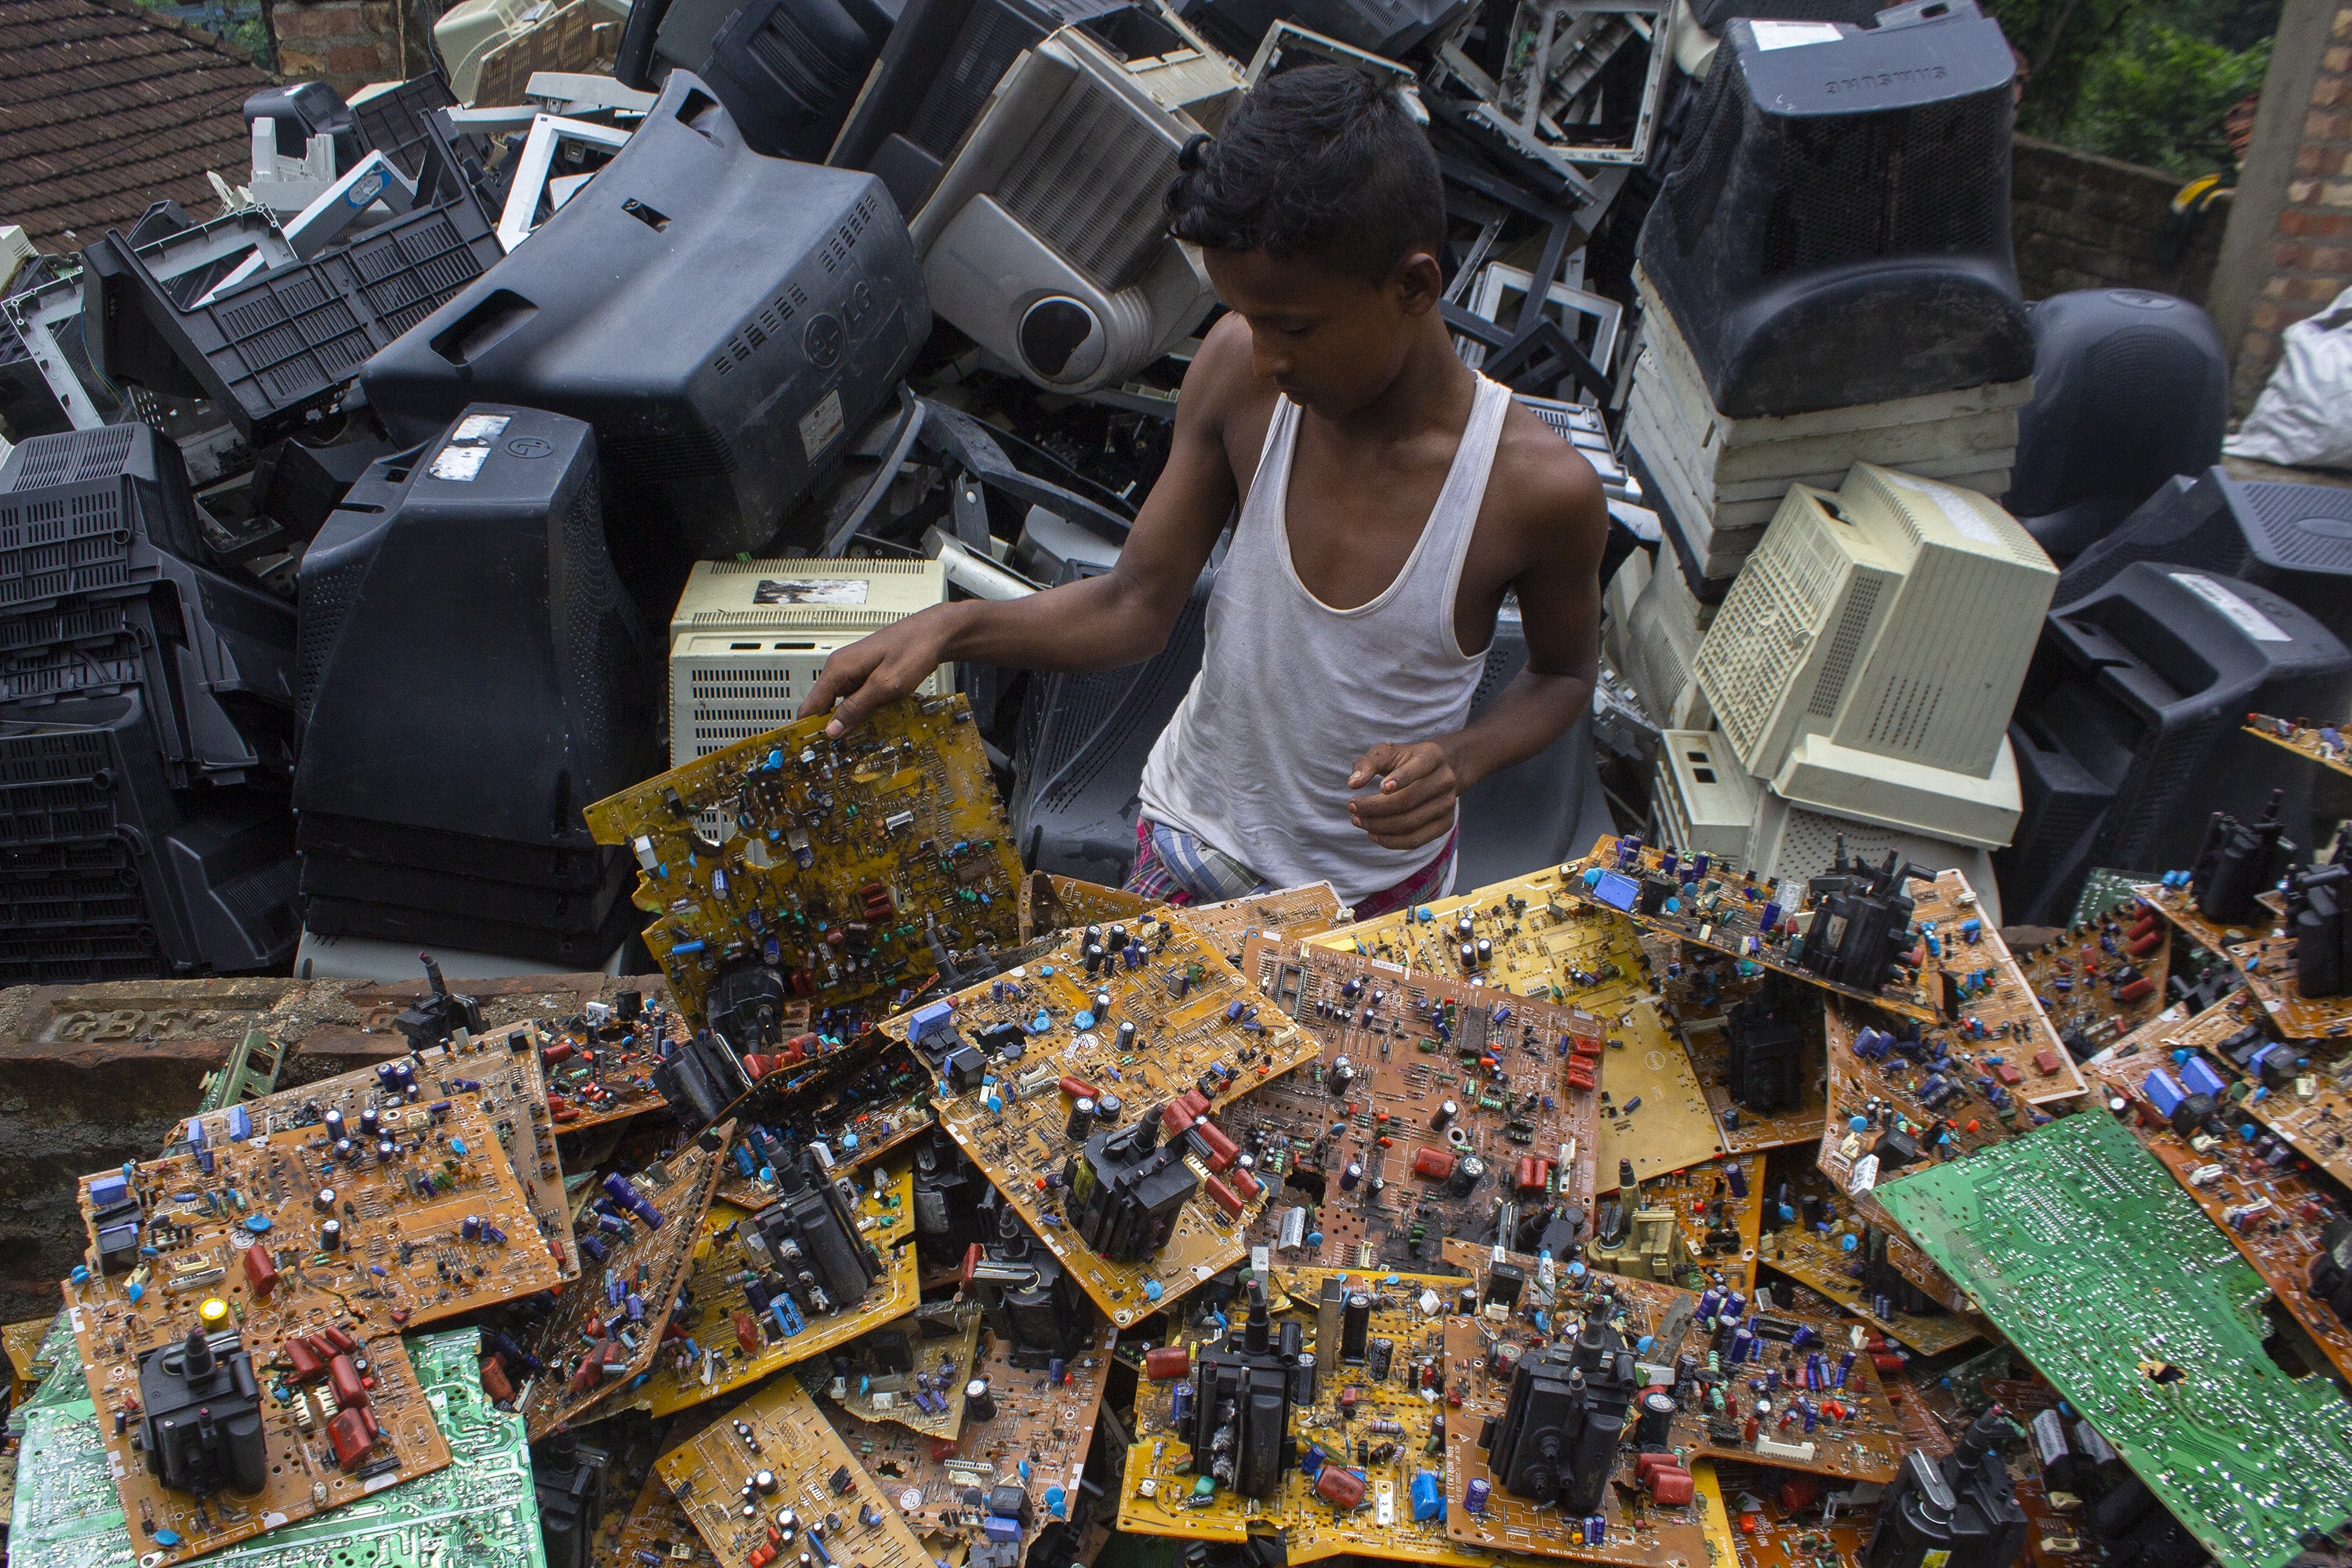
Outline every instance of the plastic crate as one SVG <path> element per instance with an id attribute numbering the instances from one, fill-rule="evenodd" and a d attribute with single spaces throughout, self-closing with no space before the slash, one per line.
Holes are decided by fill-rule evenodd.
<path id="1" fill-rule="evenodd" d="M 381 152 L 410 180 L 415 180 L 432 141 L 425 119 L 435 110 L 455 107 L 457 100 L 436 72 L 429 72 L 351 105 L 353 121 L 367 149 Z"/>
<path id="2" fill-rule="evenodd" d="M 57 984 L 263 970 L 287 963 L 299 933 L 291 814 L 284 795 L 247 787 L 175 793 L 166 781 L 144 694 L 133 689 L 109 699 L 58 704 L 40 723 L 16 723 L 0 740 L 0 984 Z"/>
<path id="3" fill-rule="evenodd" d="M 127 288 L 147 323 L 256 447 L 281 439 L 332 403 L 361 365 L 504 258 L 490 224 L 477 203 L 460 197 L 406 214 L 314 260 L 276 268 L 208 304 L 179 310 L 141 259 L 113 234 L 88 249 L 85 258 Z"/>

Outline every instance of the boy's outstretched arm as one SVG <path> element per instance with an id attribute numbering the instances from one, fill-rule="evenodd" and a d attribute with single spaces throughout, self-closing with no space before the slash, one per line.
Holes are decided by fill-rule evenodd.
<path id="1" fill-rule="evenodd" d="M 1497 519 L 1522 568 L 1512 576 L 1528 650 L 1527 666 L 1475 721 L 1454 734 L 1412 744 L 1376 743 L 1355 761 L 1349 787 L 1381 784 L 1349 802 L 1353 822 L 1384 848 L 1411 848 L 1440 839 L 1451 828 L 1458 798 L 1482 779 L 1538 754 L 1565 732 L 1589 707 L 1598 671 L 1600 610 L 1599 569 L 1609 529 L 1605 494 L 1592 468 L 1547 428 L 1539 456 Z"/>
<path id="2" fill-rule="evenodd" d="M 1139 663 L 1160 651 L 1236 500 L 1236 488 L 1221 432 L 1232 389 L 1251 373 L 1246 339 L 1213 332 L 1189 368 L 1180 395 L 1169 461 L 1140 510 L 1127 543 L 1112 571 L 1014 601 L 961 601 L 931 607 L 835 652 L 800 707 L 800 718 L 832 710 L 831 735 L 854 727 L 877 706 L 913 691 L 942 661 L 965 661 L 1022 668 L 1081 672 Z"/>

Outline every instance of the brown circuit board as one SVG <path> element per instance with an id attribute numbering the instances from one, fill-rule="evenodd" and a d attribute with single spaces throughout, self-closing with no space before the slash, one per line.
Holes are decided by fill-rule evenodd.
<path id="1" fill-rule="evenodd" d="M 2253 713 L 2244 731 L 2336 772 L 2352 774 L 2352 760 L 2347 759 L 2342 722 L 2315 724 L 2305 719 L 2292 720 Z"/>
<path id="2" fill-rule="evenodd" d="M 287 1524 L 325 1513 L 451 1464 L 453 1457 L 404 1343 L 381 1303 L 346 1300 L 289 1257 L 264 1293 L 238 1268 L 202 1294 L 157 1292 L 132 1302 L 123 1277 L 98 1274 L 64 1286 L 68 1313 L 133 1548 L 145 1568 L 183 1562 Z M 207 1500 L 165 1489 L 138 1446 L 142 1361 L 150 1353 L 178 1347 L 201 1325 L 222 1356 L 221 1335 L 232 1329 L 262 1391 L 257 1405 L 268 1471 L 260 1493 L 216 1492 Z M 375 1432 L 347 1472 L 338 1461 L 329 1428 L 352 1403 L 346 1395 L 355 1384 Z M 298 1341 L 297 1352 L 324 1363 L 325 1376 L 292 1382 L 289 1342 Z"/>
<path id="3" fill-rule="evenodd" d="M 1352 911 L 1341 905 L 1329 883 L 1325 881 L 1207 905 L 1176 907 L 1172 912 L 1213 948 L 1238 966 L 1247 940 L 1255 935 L 1300 939 L 1318 935 L 1339 926 Z"/>
<path id="4" fill-rule="evenodd" d="M 867 1166 L 932 1125 L 931 1076 L 902 1041 L 887 1040 L 865 1061 L 821 1085 L 789 1098 L 787 1125 L 749 1124 L 729 1152 L 727 1175 L 719 1191 L 721 1199 L 750 1210 L 763 1207 L 779 1194 L 775 1184 L 761 1173 L 773 1168 L 758 1164 L 754 1145 L 760 1133 L 793 1151 L 807 1143 L 822 1143 L 832 1158 L 834 1170 L 844 1173 Z"/>
<path id="5" fill-rule="evenodd" d="M 919 1299 L 913 1240 L 911 1163 L 901 1159 L 857 1173 L 859 1239 L 876 1247 L 883 1268 L 863 1299 L 783 1336 L 778 1320 L 751 1313 L 740 1278 L 749 1268 L 736 1226 L 755 1212 L 719 1199 L 710 1204 L 698 1226 L 684 1296 L 671 1318 L 684 1331 L 655 1357 L 646 1381 L 614 1397 L 614 1406 L 644 1409 L 657 1418 L 749 1386 L 781 1369 L 809 1359 L 915 1310 Z"/>
<path id="6" fill-rule="evenodd" d="M 1644 929 L 1716 950 L 1793 976 L 1818 987 L 1927 1021 L 1936 1015 L 1922 973 L 1920 987 L 1893 984 L 1873 993 L 1832 982 L 1795 964 L 1790 919 L 1800 911 L 1784 906 L 1769 932 L 1759 931 L 1764 916 L 1778 900 L 1778 893 L 1718 866 L 1690 899 L 1672 913 L 1640 914 L 1637 904 L 1622 910 Z M 1614 909 L 1605 895 L 1614 885 L 1605 879 L 1612 875 L 1636 885 L 1643 877 L 1671 879 L 1659 849 L 1643 845 L 1621 864 L 1620 839 L 1603 835 L 1590 854 L 1562 868 L 1565 888 L 1572 895 Z M 1588 874 L 1599 879 L 1587 885 Z"/>
<path id="7" fill-rule="evenodd" d="M 2305 997 L 2294 970 L 2295 940 L 2279 930 L 2227 946 L 2225 955 L 2242 975 L 2266 1012 L 2273 1030 L 2288 1039 L 2352 1041 L 2352 994 L 2327 997 Z"/>
<path id="8" fill-rule="evenodd" d="M 1761 974 L 1741 973 L 1738 960 L 1696 943 L 1675 943 L 1679 956 L 1669 964 L 1664 984 L 1663 1010 L 1705 1097 L 1722 1148 L 1734 1154 L 1752 1154 L 1791 1144 L 1818 1142 L 1827 1111 L 1818 1008 L 1807 1010 L 1800 1048 L 1799 1103 L 1768 1113 L 1737 1104 L 1727 1089 L 1730 1044 L 1727 1017 L 1731 1007 L 1748 998 L 1761 985 Z"/>
<path id="9" fill-rule="evenodd" d="M 1076 1101 L 1058 1086 L 1068 1079 L 1118 1100 L 1119 1109 L 1097 1122 L 1097 1129 L 1126 1124 L 1198 1088 L 1214 1110 L 1274 1080 L 1318 1055 L 1318 1043 L 1246 988 L 1238 972 L 1181 923 L 1148 917 L 1121 931 L 1121 952 L 1087 970 L 1083 931 L 1024 966 L 951 998 L 953 1022 L 966 1039 L 1011 1038 L 1013 1045 L 997 1048 L 990 1082 L 960 1096 L 934 1100 L 941 1124 L 1120 1328 L 1192 1289 L 1244 1256 L 1245 1226 L 1267 1201 L 1264 1187 L 1228 1214 L 1206 1182 L 1182 1205 L 1170 1239 L 1157 1255 L 1138 1263 L 1114 1263 L 1088 1249 L 1064 1223 L 1062 1173 L 1077 1142 L 1067 1136 Z M 894 1038 L 905 1038 L 916 1015 L 903 1015 L 881 1026 Z"/>
<path id="10" fill-rule="evenodd" d="M 797 1378 L 778 1376 L 657 1460 L 656 1470 L 718 1561 L 733 1568 L 754 1562 L 795 1562 L 812 1529 L 821 1530 L 829 1555 L 860 1568 L 931 1568 L 931 1559 L 907 1521 L 828 1423 Z"/>
<path id="11" fill-rule="evenodd" d="M 121 1275 L 122 1286 L 181 1304 L 268 1270 L 300 1275 L 316 1293 L 383 1306 L 391 1325 L 403 1331 L 553 1288 L 562 1282 L 555 1252 L 544 1240 L 478 1092 L 382 1107 L 373 1136 L 331 1140 L 322 1126 L 295 1126 L 82 1179 L 79 1203 L 91 1236 L 90 1267 L 96 1271 L 108 1239 L 135 1219 L 139 1244 L 157 1250 Z"/>
<path id="12" fill-rule="evenodd" d="M 2258 1097 L 2250 1092 L 2235 1100 L 2239 1108 L 2339 1183 L 2352 1185 L 2352 1052 L 2335 1059 L 2318 1058 L 2288 1089 Z M 2168 1011 L 2102 1056 L 2120 1057 L 2129 1053 L 2165 1056 L 2177 1049 L 2216 1047 L 2251 1023 L 2271 1016 L 2251 992 L 2242 989 L 2192 1017 L 2182 1018 Z M 2235 1067 L 2216 1057 L 2216 1063 L 2225 1074 L 2235 1074 Z"/>
<path id="13" fill-rule="evenodd" d="M 2078 1033 L 2095 1047 L 2105 1047 L 2156 1016 L 2166 1005 L 2166 983 L 2169 971 L 2170 933 L 2161 918 L 2142 905 L 2135 895 L 2018 956 L 2027 982 L 2061 1037 Z"/>
<path id="14" fill-rule="evenodd" d="M 1165 907 L 1162 900 L 1042 870 L 1027 872 L 1020 879 L 1017 909 L 1019 942 L 1025 944 L 1064 929 L 1128 921 Z"/>
<path id="15" fill-rule="evenodd" d="M 582 1277 L 563 1288 L 529 1347 L 541 1365 L 517 1399 L 533 1443 L 560 1426 L 586 1424 L 626 1406 L 613 1400 L 627 1397 L 628 1385 L 652 1366 L 675 1305 L 689 1276 L 692 1254 L 712 1204 L 732 1122 L 719 1124 L 623 1180 L 660 1216 L 658 1222 L 631 1213 L 624 1235 L 607 1233 L 584 1218 L 583 1235 L 595 1234 L 606 1256 L 585 1258 Z M 605 1207 L 620 1207 L 599 1193 Z"/>
<path id="16" fill-rule="evenodd" d="M 1306 1467 L 1285 1470 L 1274 1496 L 1255 1500 L 1222 1488 L 1199 1493 L 1192 1450 L 1171 1419 L 1176 1379 L 1139 1381 L 1118 1518 L 1120 1531 L 1237 1542 L 1253 1534 L 1280 1531 L 1290 1563 L 1349 1553 L 1391 1560 L 1486 1568 L 1490 1553 L 1459 1547 L 1439 1521 L 1416 1521 L 1409 1493 L 1416 1474 L 1441 1469 L 1430 1444 L 1444 1418 L 1423 1387 L 1443 1378 L 1441 1330 L 1462 1279 L 1276 1267 L 1264 1279 L 1276 1331 L 1286 1319 L 1302 1322 L 1305 1343 L 1320 1346 L 1317 1398 L 1293 1411 L 1291 1430 L 1302 1457 L 1318 1448 L 1329 1462 L 1363 1472 L 1362 1506 L 1343 1512 L 1317 1496 Z M 1385 1375 L 1374 1377 L 1368 1358 L 1342 1359 L 1337 1326 L 1318 1332 L 1317 1306 L 1326 1279 L 1371 1297 L 1366 1352 L 1386 1355 Z"/>
<path id="17" fill-rule="evenodd" d="M 1810 1478 L 1800 1479 L 1765 1467 L 1702 1460 L 1691 1472 L 1711 1516 L 1719 1508 L 1724 1516 L 1718 1528 L 1710 1518 L 1711 1535 L 1717 1528 L 1735 1568 L 1861 1568 L 1863 1550 L 1874 1528 L 1875 1510 L 1867 1504 L 1852 1510 L 1823 1506 L 1832 1489 Z"/>
<path id="18" fill-rule="evenodd" d="M 2239 1138 L 2212 1139 L 2200 1135 L 2197 1147 L 2178 1135 L 2141 1089 L 2151 1069 L 2174 1069 L 2167 1051 L 2120 1050 L 2093 1067 L 2108 1110 L 2116 1113 L 2223 1232 L 2340 1373 L 2352 1379 L 2352 1328 L 2308 1290 L 2312 1266 L 2321 1253 L 2321 1234 L 2326 1224 L 2345 1212 L 2344 1200 L 2325 1183 L 2287 1166 L 2273 1167 Z"/>
<path id="19" fill-rule="evenodd" d="M 1269 1009 L 1296 1020 L 1319 1046 L 1321 1060 L 1234 1106 L 1224 1122 L 1276 1195 L 1254 1235 L 1286 1260 L 1359 1269 L 1427 1268 L 1444 1236 L 1492 1237 L 1503 1203 L 1523 1218 L 1557 1205 L 1587 1220 L 1596 1184 L 1597 1091 L 1571 1086 L 1569 1062 L 1597 1068 L 1607 1026 L 1590 1013 L 1426 972 L 1408 973 L 1384 959 L 1257 936 L 1246 943 L 1244 962 Z"/>
<path id="20" fill-rule="evenodd" d="M 966 1391 L 982 1330 L 981 1312 L 975 1304 L 934 1303 L 848 1342 L 840 1349 L 850 1363 L 845 1368 L 804 1362 L 802 1380 L 856 1419 L 898 1425 L 925 1436 L 952 1439 L 963 1425 Z M 910 1353 L 911 1368 L 893 1373 L 876 1362 L 877 1337 L 891 1336 Z M 937 1409 L 927 1409 L 911 1397 L 919 1378 L 937 1397 Z"/>
<path id="21" fill-rule="evenodd" d="M 1620 915 L 1563 892 L 1562 872 L 1554 868 L 1342 928 L 1313 940 L 1312 944 L 1400 963 L 1411 972 L 1476 983 L 1584 1009 L 1606 1024 L 1596 1167 L 1600 1192 L 1614 1190 L 1621 1161 L 1631 1160 L 1642 1178 L 1713 1156 L 1723 1146 L 1686 1055 L 1668 1034 L 1658 1011 L 1650 961 L 1638 929 Z"/>
<path id="22" fill-rule="evenodd" d="M 1703 1457 L 1740 1459 L 1851 1479 L 1883 1481 L 1894 1479 L 1902 1443 L 1902 1422 L 1865 1348 L 1869 1336 L 1860 1326 L 1842 1320 L 1830 1301 L 1782 1286 L 1771 1306 L 1751 1300 L 1739 1321 L 1760 1322 L 1759 1351 L 1740 1363 L 1724 1362 L 1721 1410 L 1695 1399 L 1674 1418 L 1672 1446 Z M 1547 1266 L 1543 1260 L 1449 1243 L 1449 1260 L 1472 1268 L 1483 1285 L 1494 1262 L 1511 1262 L 1528 1280 L 1513 1312 L 1493 1305 L 1475 1318 L 1457 1318 L 1447 1324 L 1448 1405 L 1460 1393 L 1468 1419 L 1449 1424 L 1449 1457 L 1486 1471 L 1477 1436 L 1486 1415 L 1500 1414 L 1508 1393 L 1509 1374 L 1495 1375 L 1494 1346 L 1506 1339 L 1526 1349 L 1572 1341 L 1586 1317 L 1601 1312 L 1631 1345 L 1645 1334 L 1655 1338 L 1641 1360 L 1671 1379 L 1678 1353 L 1693 1353 L 1710 1365 L 1709 1335 L 1694 1319 L 1708 1297 L 1644 1279 Z M 1807 1390 L 1803 1373 L 1816 1352 L 1830 1375 L 1851 1355 L 1843 1385 Z M 1816 1410 L 1815 1430 L 1802 1430 L 1802 1403 Z M 1733 1341 L 1728 1330 L 1718 1338 L 1717 1352 Z M 1532 1320 L 1544 1311 L 1549 1335 Z"/>
<path id="23" fill-rule="evenodd" d="M 969 1509 L 964 1494 L 1004 1484 L 1024 1486 L 1032 1497 L 1032 1519 L 1021 1540 L 1024 1551 L 1046 1524 L 1068 1516 L 1078 1489 L 1110 1372 L 1116 1333 L 1097 1317 L 1094 1350 L 1066 1363 L 1063 1382 L 1051 1381 L 1048 1369 L 1018 1369 L 1008 1361 L 1009 1345 L 983 1328 L 979 1352 L 968 1364 L 971 1377 L 987 1380 L 993 1412 L 986 1422 L 966 1416 L 951 1439 L 919 1435 L 898 1425 L 863 1420 L 836 1405 L 824 1405 L 824 1415 L 873 1479 L 877 1493 L 929 1542 L 981 1541 L 985 1511 Z"/>
<path id="24" fill-rule="evenodd" d="M 647 1005 L 635 1020 L 610 1019 L 602 1024 L 545 1030 L 540 1054 L 552 1121 L 559 1133 L 576 1133 L 667 1107 L 654 1083 L 651 1076 L 662 1059 L 664 1039 L 682 1044 L 691 1034 L 680 1014 L 656 1004 Z"/>
<path id="25" fill-rule="evenodd" d="M 1956 993 L 1955 1016 L 1922 1021 L 1925 1036 L 1949 1040 L 1954 1051 L 2014 1067 L 2019 1078 L 2012 1083 L 2002 1078 L 2013 1096 L 2041 1107 L 2083 1096 L 2088 1085 L 1998 929 L 1981 919 L 1976 896 L 1959 872 L 1947 868 L 1930 883 L 1914 879 L 1906 887 L 1916 904 L 1913 927 L 1918 934 L 1923 982 L 1939 971 Z"/>
<path id="26" fill-rule="evenodd" d="M 702 1541 L 685 1510 L 670 1494 L 660 1475 L 649 1467 L 625 1514 L 617 1509 L 608 1509 L 604 1528 L 595 1539 L 590 1568 L 688 1568 L 691 1565 L 717 1563 L 718 1558 Z"/>
<path id="27" fill-rule="evenodd" d="M 936 974 L 941 957 L 1016 945 L 1020 873 L 1004 815 L 964 697 L 907 697 L 875 710 L 852 732 L 829 740 L 823 715 L 729 746 L 586 808 L 586 821 L 598 842 L 629 847 L 642 870 L 635 903 L 654 917 L 641 933 L 690 1023 L 704 1023 L 707 992 L 724 969 L 740 963 L 766 962 L 786 973 L 794 994 L 827 1007 L 889 993 Z"/>
<path id="28" fill-rule="evenodd" d="M 1643 1202 L 1672 1207 L 1692 1257 L 1717 1282 L 1744 1293 L 1753 1292 L 1765 1202 L 1763 1187 L 1765 1162 L 1761 1156 L 1720 1157 L 1641 1183 Z"/>
<path id="29" fill-rule="evenodd" d="M 2231 948 L 2275 931 L 2280 923 L 2277 896 L 2264 895 L 2255 900 L 2261 912 L 2247 924 L 2225 926 L 2209 920 L 2198 910 L 2195 890 L 2190 885 L 2175 888 L 2158 883 L 2134 884 L 2133 890 L 2144 905 L 2178 928 L 2194 945 L 2212 953 L 2227 957 Z"/>
<path id="30" fill-rule="evenodd" d="M 537 1047 L 545 1037 L 539 1025 L 528 1022 L 496 1027 L 477 1037 L 464 1034 L 399 1061 L 369 1067 L 192 1118 L 180 1133 L 184 1142 L 200 1131 L 205 1144 L 215 1149 L 257 1135 L 321 1128 L 328 1112 L 335 1111 L 353 1138 L 363 1136 L 386 1110 L 470 1092 L 476 1097 L 525 1195 L 528 1206 L 565 1281 L 578 1277 L 580 1258 L 572 1242 L 563 1177 Z"/>
<path id="31" fill-rule="evenodd" d="M 2034 1065 L 2014 1061 L 2015 1050 L 1979 1052 L 1952 1032 L 1930 1029 L 1922 1034 L 1922 1049 L 1941 1045 L 1948 1054 L 1931 1063 L 1916 1062 L 1896 1045 L 1879 1057 L 1864 1058 L 1855 1047 L 1864 1025 L 1833 1004 L 1824 1012 L 1829 1110 L 1818 1155 L 1818 1166 L 1851 1196 L 1864 1197 L 1875 1184 L 1898 1178 L 1910 1165 L 1874 1152 L 1879 1142 L 1906 1138 L 1918 1164 L 1958 1158 L 2015 1136 L 2048 1119 L 2047 1113 L 2025 1102 L 2012 1088 L 1998 1107 L 1988 1095 L 2009 1080 L 1993 1076 L 2005 1067 L 2021 1085 Z M 1852 1124 L 1858 1119 L 1868 1124 L 1859 1131 Z"/>

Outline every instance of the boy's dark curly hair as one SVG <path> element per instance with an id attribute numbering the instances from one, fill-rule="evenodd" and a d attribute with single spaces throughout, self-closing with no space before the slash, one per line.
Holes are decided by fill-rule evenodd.
<path id="1" fill-rule="evenodd" d="M 1349 66 L 1325 64 L 1297 68 L 1265 79 L 1247 95 L 1215 138 L 1197 137 L 1185 148 L 1164 205 L 1172 235 L 1209 249 L 1264 251 L 1278 258 L 1307 257 L 1339 274 L 1381 281 L 1402 257 L 1419 250 L 1442 258 L 1445 234 L 1444 198 L 1439 165 L 1426 136 L 1396 95 Z"/>

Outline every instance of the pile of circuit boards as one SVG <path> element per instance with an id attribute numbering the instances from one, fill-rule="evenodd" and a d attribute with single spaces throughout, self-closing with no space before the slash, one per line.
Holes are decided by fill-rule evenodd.
<path id="1" fill-rule="evenodd" d="M 2101 882 L 2067 931 L 2002 932 L 1957 874 L 1840 862 L 1801 891 L 1624 838 L 1496 886 L 1359 923 L 1325 886 L 1181 908 L 1020 869 L 961 699 L 915 698 L 843 738 L 803 724 L 741 743 L 588 809 L 592 829 L 634 854 L 661 973 L 577 1011 L 494 1026 L 439 978 L 397 1021 L 404 1055 L 273 1092 L 225 1071 L 164 1147 L 79 1183 L 89 1246 L 55 1320 L 11 1326 L 12 1563 L 903 1568 L 1048 1568 L 1144 1562 L 1262 1568 L 1339 1555 L 1475 1567 L 1545 1558 L 1657 1568 L 2271 1567 L 2340 1552 L 2352 1497 L 2352 1004 L 2300 993 L 2257 915 L 2229 903 L 2262 837 L 2221 826 L 2208 860 L 2159 886 Z"/>

